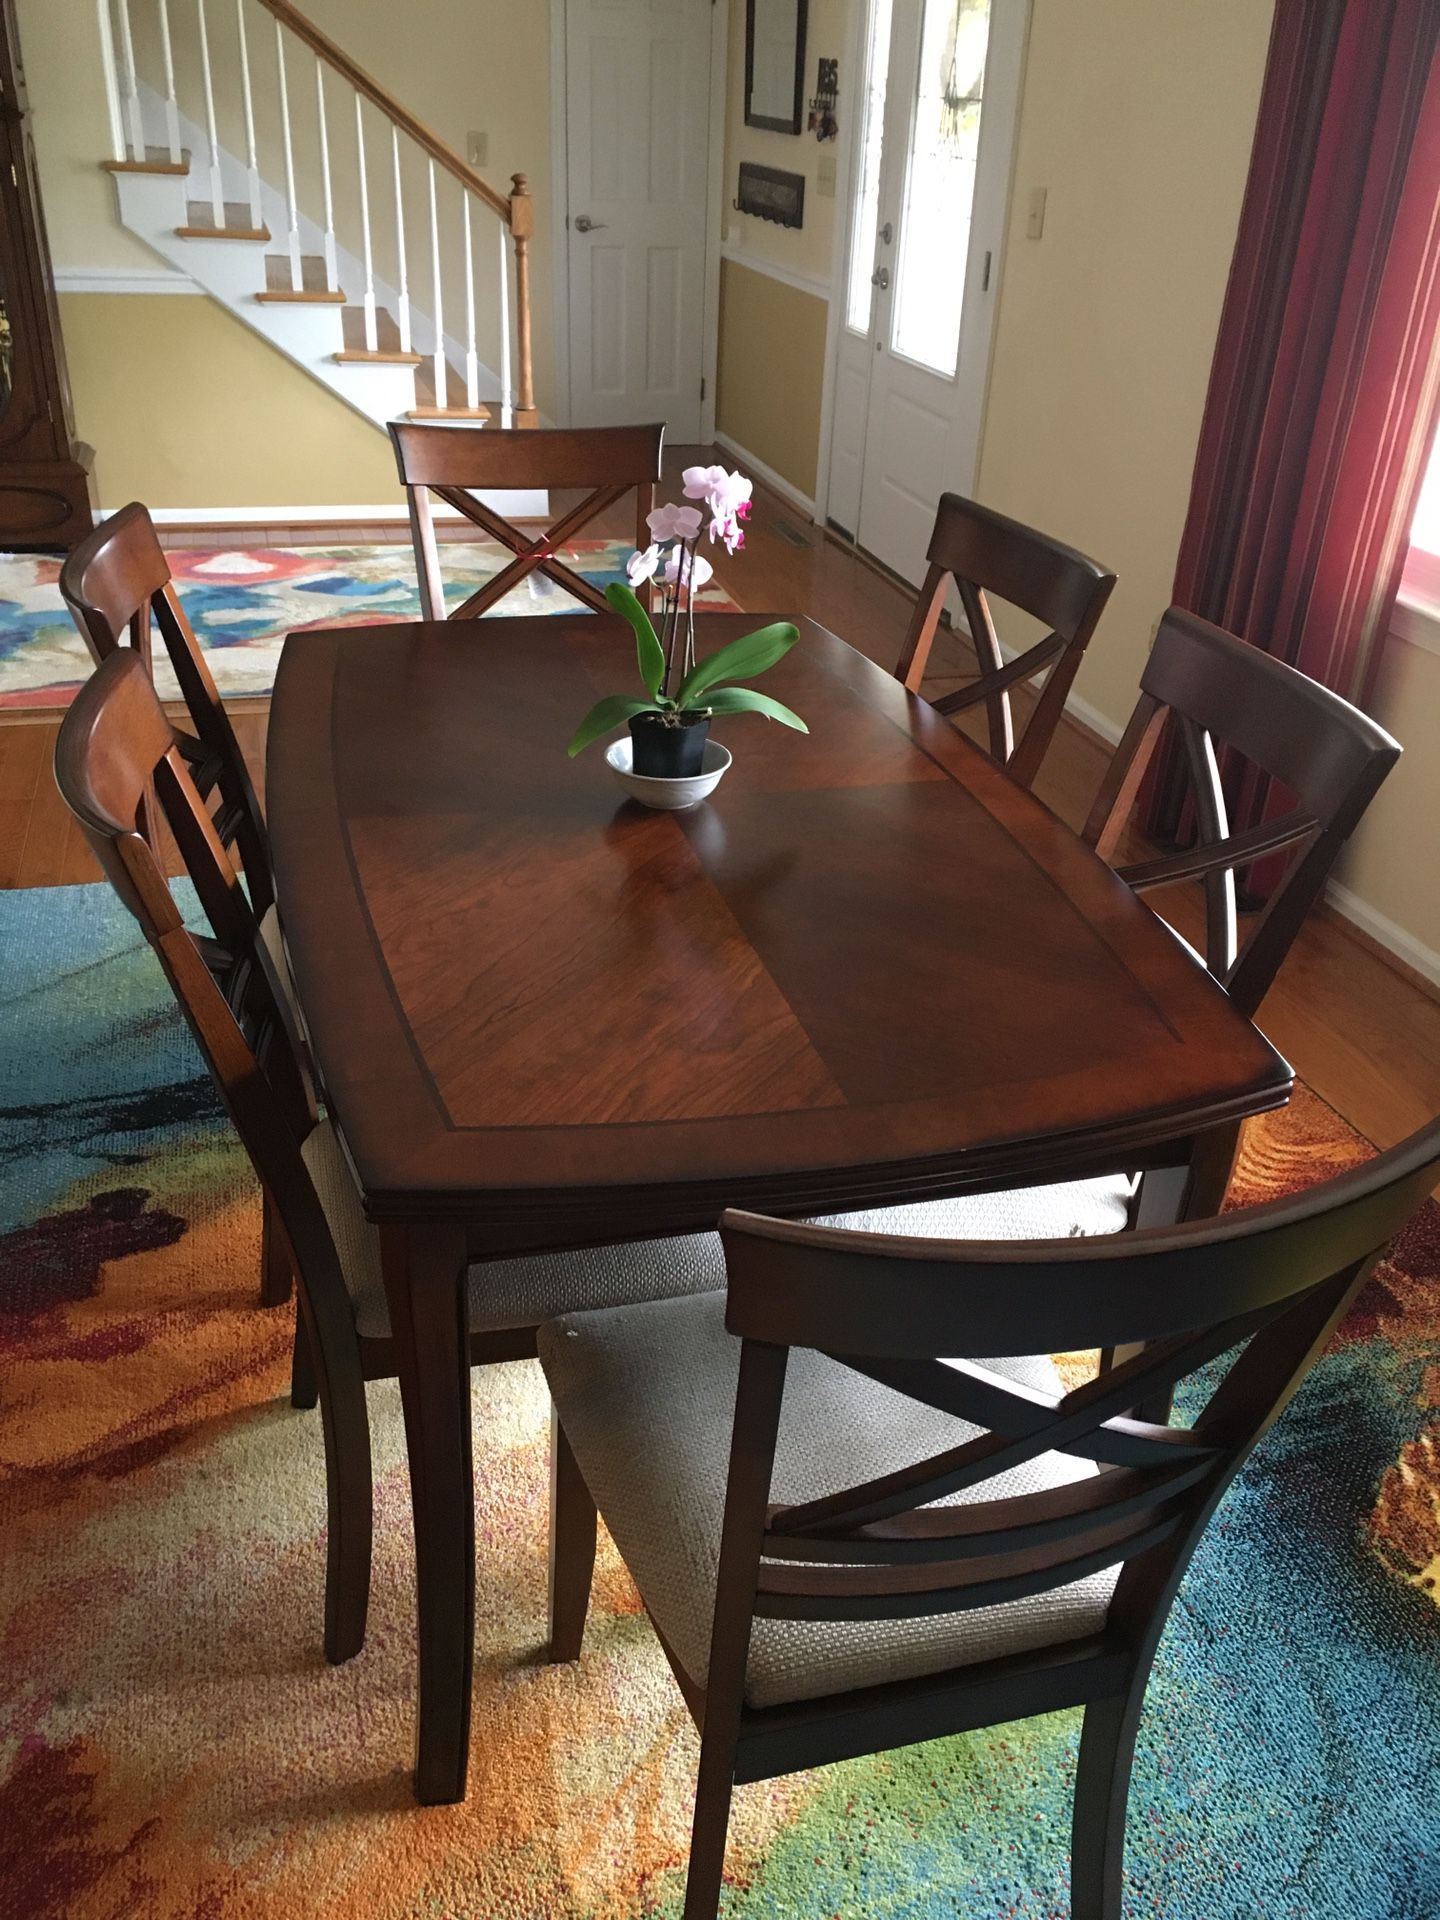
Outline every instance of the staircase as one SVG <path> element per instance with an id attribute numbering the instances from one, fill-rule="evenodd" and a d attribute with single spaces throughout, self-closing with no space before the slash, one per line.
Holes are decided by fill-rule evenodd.
<path id="1" fill-rule="evenodd" d="M 254 330 L 377 427 L 395 417 L 527 427 L 535 425 L 528 260 L 535 206 L 521 173 L 502 196 L 286 0 L 111 0 L 106 58 L 115 157 L 108 161 L 124 225 Z"/>

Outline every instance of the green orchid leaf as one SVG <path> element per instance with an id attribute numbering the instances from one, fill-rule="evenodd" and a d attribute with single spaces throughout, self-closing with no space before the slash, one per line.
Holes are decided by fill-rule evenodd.
<path id="1" fill-rule="evenodd" d="M 665 663 L 664 653 L 647 611 L 629 586 L 623 582 L 613 581 L 607 586 L 605 596 L 611 608 L 628 621 L 636 634 L 638 663 L 642 682 L 652 696 L 658 695 L 664 677 Z"/>
<path id="2" fill-rule="evenodd" d="M 778 662 L 798 640 L 798 628 L 791 622 L 777 622 L 728 644 L 699 662 L 687 676 L 678 692 L 677 699 L 682 711 L 706 704 L 699 697 L 708 688 L 723 680 L 749 678 L 767 670 Z"/>
<path id="3" fill-rule="evenodd" d="M 570 757 L 574 757 L 601 735 L 619 726 L 636 714 L 655 711 L 655 704 L 653 700 L 633 696 L 617 695 L 603 698 L 584 717 L 570 742 L 567 750 Z"/>
<path id="4" fill-rule="evenodd" d="M 714 689 L 705 695 L 705 704 L 713 714 L 734 713 L 752 711 L 804 733 L 810 732 L 806 723 L 789 708 L 765 694 L 750 688 L 731 686 Z"/>

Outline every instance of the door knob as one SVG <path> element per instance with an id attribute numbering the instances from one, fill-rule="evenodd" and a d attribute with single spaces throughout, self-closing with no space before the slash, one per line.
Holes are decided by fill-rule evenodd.
<path id="1" fill-rule="evenodd" d="M 594 222 L 588 215 L 581 214 L 575 217 L 573 224 L 576 231 L 583 233 L 587 233 L 598 230 L 603 230 L 605 223 Z"/>
<path id="2" fill-rule="evenodd" d="M 881 266 L 872 275 L 872 284 L 883 290 L 888 289 L 890 282 L 890 274 L 888 268 Z"/>

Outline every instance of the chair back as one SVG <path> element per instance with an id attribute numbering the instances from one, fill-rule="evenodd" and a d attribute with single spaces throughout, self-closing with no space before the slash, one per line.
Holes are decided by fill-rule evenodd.
<path id="1" fill-rule="evenodd" d="M 136 920 L 163 969 L 262 1185 L 274 1202 L 297 1262 L 311 1285 L 344 1287 L 328 1227 L 299 1149 L 317 1120 L 313 1091 L 289 1018 L 288 1003 L 258 934 L 254 911 L 188 770 L 138 651 L 123 646 L 110 654 L 76 696 L 60 727 L 55 754 L 56 783 L 113 888 Z M 141 800 L 151 783 L 161 798 L 211 933 L 207 936 L 187 929 L 154 852 L 137 829 Z"/>
<path id="2" fill-rule="evenodd" d="M 1176 606 L 1163 616 L 1141 682 L 1141 696 L 1091 811 L 1084 835 L 1106 859 L 1113 855 L 1168 717 L 1174 715 L 1189 771 L 1196 826 L 1195 845 L 1180 853 L 1117 869 L 1140 892 L 1200 878 L 1206 890 L 1206 963 L 1244 1013 L 1254 1015 L 1344 845 L 1400 754 L 1401 747 L 1383 728 L 1335 693 L 1260 649 Z M 1216 746 L 1226 747 L 1275 779 L 1296 798 L 1296 807 L 1255 827 L 1231 833 Z M 1242 948 L 1238 944 L 1236 877 L 1261 858 L 1286 853 L 1291 862 Z"/>
<path id="3" fill-rule="evenodd" d="M 423 614 L 429 620 L 478 618 L 535 571 L 545 574 L 594 611 L 609 611 L 602 592 L 557 558 L 557 549 L 633 488 L 636 494 L 636 544 L 643 549 L 650 541 L 646 519 L 654 504 L 654 487 L 660 476 L 664 426 L 548 430 L 432 425 L 395 420 L 389 426 L 401 482 L 406 489 Z M 432 493 L 500 543 L 516 558 L 447 615 L 431 499 Z M 538 538 L 528 537 L 477 496 L 476 492 L 551 488 L 586 488 L 585 497 Z"/>
<path id="4" fill-rule="evenodd" d="M 168 654 L 195 731 L 176 730 L 175 738 L 224 847 L 236 849 L 257 914 L 263 915 L 275 901 L 274 878 L 264 820 L 243 755 L 208 665 L 178 597 L 165 556 L 146 507 L 134 501 L 105 520 L 71 550 L 61 568 L 59 589 L 97 665 L 127 642 L 152 671 L 152 634 L 157 628 Z M 153 840 L 147 805 L 142 805 L 142 830 Z"/>
<path id="5" fill-rule="evenodd" d="M 977 503 L 947 492 L 940 501 L 928 551 L 929 566 L 895 673 L 908 690 L 919 691 L 951 583 L 958 591 L 979 668 L 979 678 L 933 703 L 939 712 L 953 715 L 983 703 L 987 710 L 990 752 L 1020 784 L 1030 786 L 1043 760 L 1090 637 L 1113 588 L 1116 576 L 1074 549 Z M 1007 663 L 1003 660 L 988 603 L 992 594 L 1038 620 L 1050 630 L 1044 638 Z M 1049 666 L 1049 673 L 1017 745 L 1008 689 Z"/>
<path id="6" fill-rule="evenodd" d="M 964 1244 L 809 1227 L 730 1212 L 721 1223 L 729 1276 L 727 1327 L 743 1341 L 720 1581 L 726 1607 L 717 1607 L 717 1653 L 735 1671 L 739 1614 L 830 1621 L 946 1613 L 1023 1599 L 1120 1564 L 1107 1638 L 1141 1657 L 1151 1652 L 1184 1567 L 1227 1485 L 1319 1355 L 1383 1249 L 1426 1198 L 1440 1171 L 1440 1121 L 1390 1152 L 1309 1193 L 1213 1220 L 1089 1241 Z M 946 1452 L 798 1505 L 774 1506 L 769 1489 L 789 1347 L 814 1347 L 845 1367 L 981 1429 Z M 977 1357 L 1134 1344 L 1146 1350 L 1089 1383 L 1054 1397 L 1017 1384 Z M 1053 1450 L 1099 1466 L 1099 1472 L 1021 1496 L 975 1490 Z M 1187 1379 L 1188 1425 L 1152 1426 L 1131 1410 Z M 973 1496 L 964 1506 L 930 1505 L 962 1491 Z"/>

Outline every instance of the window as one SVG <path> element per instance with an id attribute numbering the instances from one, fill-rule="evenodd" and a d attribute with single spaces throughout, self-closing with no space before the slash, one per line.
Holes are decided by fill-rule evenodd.
<path id="1" fill-rule="evenodd" d="M 1402 583 L 1402 595 L 1407 602 L 1421 602 L 1440 619 L 1440 435 L 1431 449 L 1428 467 L 1410 532 L 1410 548 Z"/>

